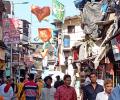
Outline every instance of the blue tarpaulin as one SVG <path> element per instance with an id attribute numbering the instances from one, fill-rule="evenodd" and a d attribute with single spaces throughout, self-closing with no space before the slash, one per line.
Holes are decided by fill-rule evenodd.
<path id="1" fill-rule="evenodd" d="M 80 9 L 83 8 L 87 1 L 88 0 L 76 0 L 74 1 L 75 7 Z"/>

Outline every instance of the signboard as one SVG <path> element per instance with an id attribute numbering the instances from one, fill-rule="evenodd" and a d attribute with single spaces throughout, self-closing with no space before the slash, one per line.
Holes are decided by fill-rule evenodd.
<path id="1" fill-rule="evenodd" d="M 15 44 L 20 42 L 20 32 L 18 30 L 19 24 L 19 20 L 18 20 L 14 18 L 6 18 L 2 20 L 3 22 L 3 40 L 5 43 L 6 44 L 15 43 Z"/>

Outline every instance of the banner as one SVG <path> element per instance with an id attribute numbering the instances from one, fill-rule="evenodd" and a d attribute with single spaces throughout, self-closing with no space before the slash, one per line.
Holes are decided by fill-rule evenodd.
<path id="1" fill-rule="evenodd" d="M 47 28 L 38 28 L 39 36 L 40 39 L 44 42 L 46 42 L 50 40 L 52 36 L 51 29 Z"/>
<path id="2" fill-rule="evenodd" d="M 65 11 L 64 6 L 63 4 L 56 0 L 52 0 L 53 7 L 52 8 L 52 12 L 55 17 L 59 20 L 62 21 L 64 20 Z"/>
<path id="3" fill-rule="evenodd" d="M 118 36 L 112 40 L 111 41 L 113 52 L 115 61 L 116 61 L 120 60 L 120 35 Z"/>
<path id="4" fill-rule="evenodd" d="M 3 24 L 3 40 L 5 43 L 6 44 L 15 43 L 19 43 L 20 41 L 20 32 L 18 30 L 19 24 L 19 20 L 12 18 L 6 18 L 2 20 Z"/>
<path id="5" fill-rule="evenodd" d="M 38 6 L 33 6 L 31 7 L 31 11 L 34 15 L 35 13 L 35 15 L 39 21 L 41 21 L 46 17 L 50 15 L 50 8 L 49 7 L 45 7 L 41 8 Z"/>

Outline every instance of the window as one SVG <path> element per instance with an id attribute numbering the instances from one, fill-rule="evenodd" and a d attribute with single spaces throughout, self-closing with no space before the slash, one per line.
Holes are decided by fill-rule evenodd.
<path id="1" fill-rule="evenodd" d="M 68 35 L 64 35 L 64 39 L 63 40 L 64 46 L 65 48 L 69 48 L 70 46 L 70 36 Z"/>
<path id="2" fill-rule="evenodd" d="M 75 33 L 75 26 L 68 26 L 68 33 Z"/>

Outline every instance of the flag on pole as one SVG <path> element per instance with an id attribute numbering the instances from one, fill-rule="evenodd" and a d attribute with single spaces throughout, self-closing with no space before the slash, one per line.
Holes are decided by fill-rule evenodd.
<path id="1" fill-rule="evenodd" d="M 52 13 L 58 20 L 63 21 L 64 19 L 65 12 L 64 5 L 58 1 L 56 0 L 52 0 L 52 6 L 53 4 L 52 9 Z"/>

